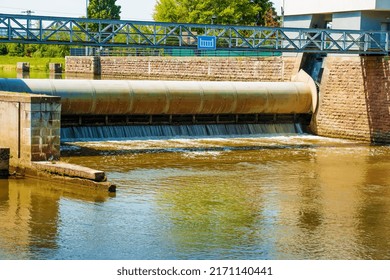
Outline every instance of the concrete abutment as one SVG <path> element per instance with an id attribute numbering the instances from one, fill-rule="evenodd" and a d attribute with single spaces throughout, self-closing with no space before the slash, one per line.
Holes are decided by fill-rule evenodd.
<path id="1" fill-rule="evenodd" d="M 314 133 L 323 136 L 358 140 L 376 143 L 390 143 L 390 78 L 389 61 L 387 57 L 344 57 L 334 56 L 325 58 L 323 69 L 322 81 L 320 87 L 320 97 L 318 109 L 312 120 L 312 126 Z"/>
<path id="2" fill-rule="evenodd" d="M 0 92 L 0 147 L 7 147 L 5 148 L 0 148 L 0 178 L 7 178 L 10 171 L 23 176 L 30 176 L 48 179 L 83 186 L 87 186 L 96 189 L 114 192 L 117 187 L 106 181 L 105 173 L 101 171 L 91 169 L 79 166 L 60 162 L 60 140 L 61 118 L 61 108 L 60 97 L 35 94 L 8 92 Z"/>
<path id="3" fill-rule="evenodd" d="M 55 97 L 43 95 L 35 95 L 23 93 L 14 93 L 0 92 L 0 118 L 2 121 L 0 127 L 0 135 L 2 135 L 0 145 L 5 147 L 9 147 L 11 159 L 10 164 L 15 167 L 30 163 L 31 161 L 50 160 L 58 160 L 60 156 L 60 124 L 61 112 L 60 97 Z"/>

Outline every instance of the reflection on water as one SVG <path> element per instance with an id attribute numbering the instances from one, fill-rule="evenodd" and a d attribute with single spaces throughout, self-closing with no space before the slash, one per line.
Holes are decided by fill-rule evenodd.
<path id="1" fill-rule="evenodd" d="M 61 226 L 60 212 L 60 206 L 63 200 L 83 201 L 83 203 L 102 203 L 109 198 L 107 194 L 88 190 L 76 190 L 72 187 L 58 185 L 54 183 L 30 179 L 26 180 L 14 179 L 0 181 L 0 259 L 49 259 L 55 257 L 57 250 L 59 250 L 59 230 Z"/>
<path id="2" fill-rule="evenodd" d="M 13 78 L 24 79 L 99 79 L 101 78 L 92 74 L 66 73 L 54 73 L 47 71 L 38 71 L 32 70 L 29 72 L 19 72 L 12 70 L 5 70 L 0 67 L 0 78 L 10 78 L 15 79 Z"/>
<path id="3" fill-rule="evenodd" d="M 64 160 L 98 169 L 105 169 L 110 180 L 119 185 L 116 198 L 76 194 L 72 196 L 60 188 L 37 181 L 21 180 L 2 181 L 0 187 L 0 224 L 0 258 L 45 259 L 390 259 L 390 253 L 390 189 L 390 178 L 387 174 L 390 167 L 390 146 L 370 146 L 358 143 L 307 136 L 290 137 L 181 139 L 139 141 L 71 143 L 63 148 Z"/>

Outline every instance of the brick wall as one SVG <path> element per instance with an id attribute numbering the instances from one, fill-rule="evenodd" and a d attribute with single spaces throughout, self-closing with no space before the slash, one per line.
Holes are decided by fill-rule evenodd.
<path id="1" fill-rule="evenodd" d="M 289 81 L 292 75 L 296 74 L 299 67 L 300 60 L 294 57 L 271 57 L 249 58 L 237 57 L 235 58 L 217 57 L 141 57 L 127 56 L 129 57 L 107 57 L 93 58 L 100 60 L 100 67 L 95 65 L 98 62 L 92 62 L 93 57 L 66 57 L 66 72 L 71 73 L 94 73 L 98 68 L 103 78 L 109 78 L 116 79 L 120 78 L 135 79 L 202 80 L 220 80 L 243 81 Z"/>
<path id="2" fill-rule="evenodd" d="M 390 77 L 389 62 L 387 58 L 381 57 L 329 57 L 325 59 L 324 72 L 320 88 L 320 96 L 319 109 L 313 122 L 313 129 L 316 134 L 324 136 L 352 139 L 367 141 L 390 143 Z"/>

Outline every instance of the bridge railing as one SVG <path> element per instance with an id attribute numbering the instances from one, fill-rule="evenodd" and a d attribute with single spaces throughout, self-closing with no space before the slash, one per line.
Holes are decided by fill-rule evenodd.
<path id="1" fill-rule="evenodd" d="M 252 50 L 290 52 L 343 53 L 370 54 L 389 54 L 389 33 L 381 31 L 367 31 L 345 30 L 319 29 L 275 28 L 253 26 L 216 25 L 173 23 L 139 21 L 111 20 L 23 15 L 0 14 L 0 42 L 11 43 L 62 44 L 78 46 L 90 46 L 99 48 L 112 47 L 157 48 L 162 49 L 179 48 L 198 49 L 198 36 L 211 36 L 215 39 L 216 49 L 221 50 Z"/>

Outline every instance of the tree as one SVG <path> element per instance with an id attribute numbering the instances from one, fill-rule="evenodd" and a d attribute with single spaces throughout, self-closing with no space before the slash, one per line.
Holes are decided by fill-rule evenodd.
<path id="1" fill-rule="evenodd" d="M 24 46 L 26 45 L 19 43 L 12 43 L 7 46 L 8 50 L 8 54 L 11 56 L 24 56 Z"/>
<path id="2" fill-rule="evenodd" d="M 158 0 L 155 6 L 155 10 L 153 16 L 156 21 L 173 22 L 199 23 L 208 24 L 212 23 L 219 24 L 262 25 L 269 24 L 270 21 L 265 21 L 266 14 L 272 12 L 273 18 L 277 23 L 277 17 L 272 3 L 268 0 Z"/>
<path id="3" fill-rule="evenodd" d="M 88 18 L 103 19 L 120 19 L 121 7 L 122 6 L 116 5 L 116 0 L 90 0 L 89 3 L 87 11 L 88 15 Z"/>
<path id="4" fill-rule="evenodd" d="M 7 45 L 5 44 L 0 44 L 0 55 L 4 55 L 8 54 L 8 52 Z"/>
<path id="5" fill-rule="evenodd" d="M 260 11 L 258 15 L 256 17 L 256 25 L 269 26 L 275 27 L 279 25 L 279 18 L 273 5 L 273 3 L 267 0 L 250 0 L 251 3 L 260 7 Z"/>

